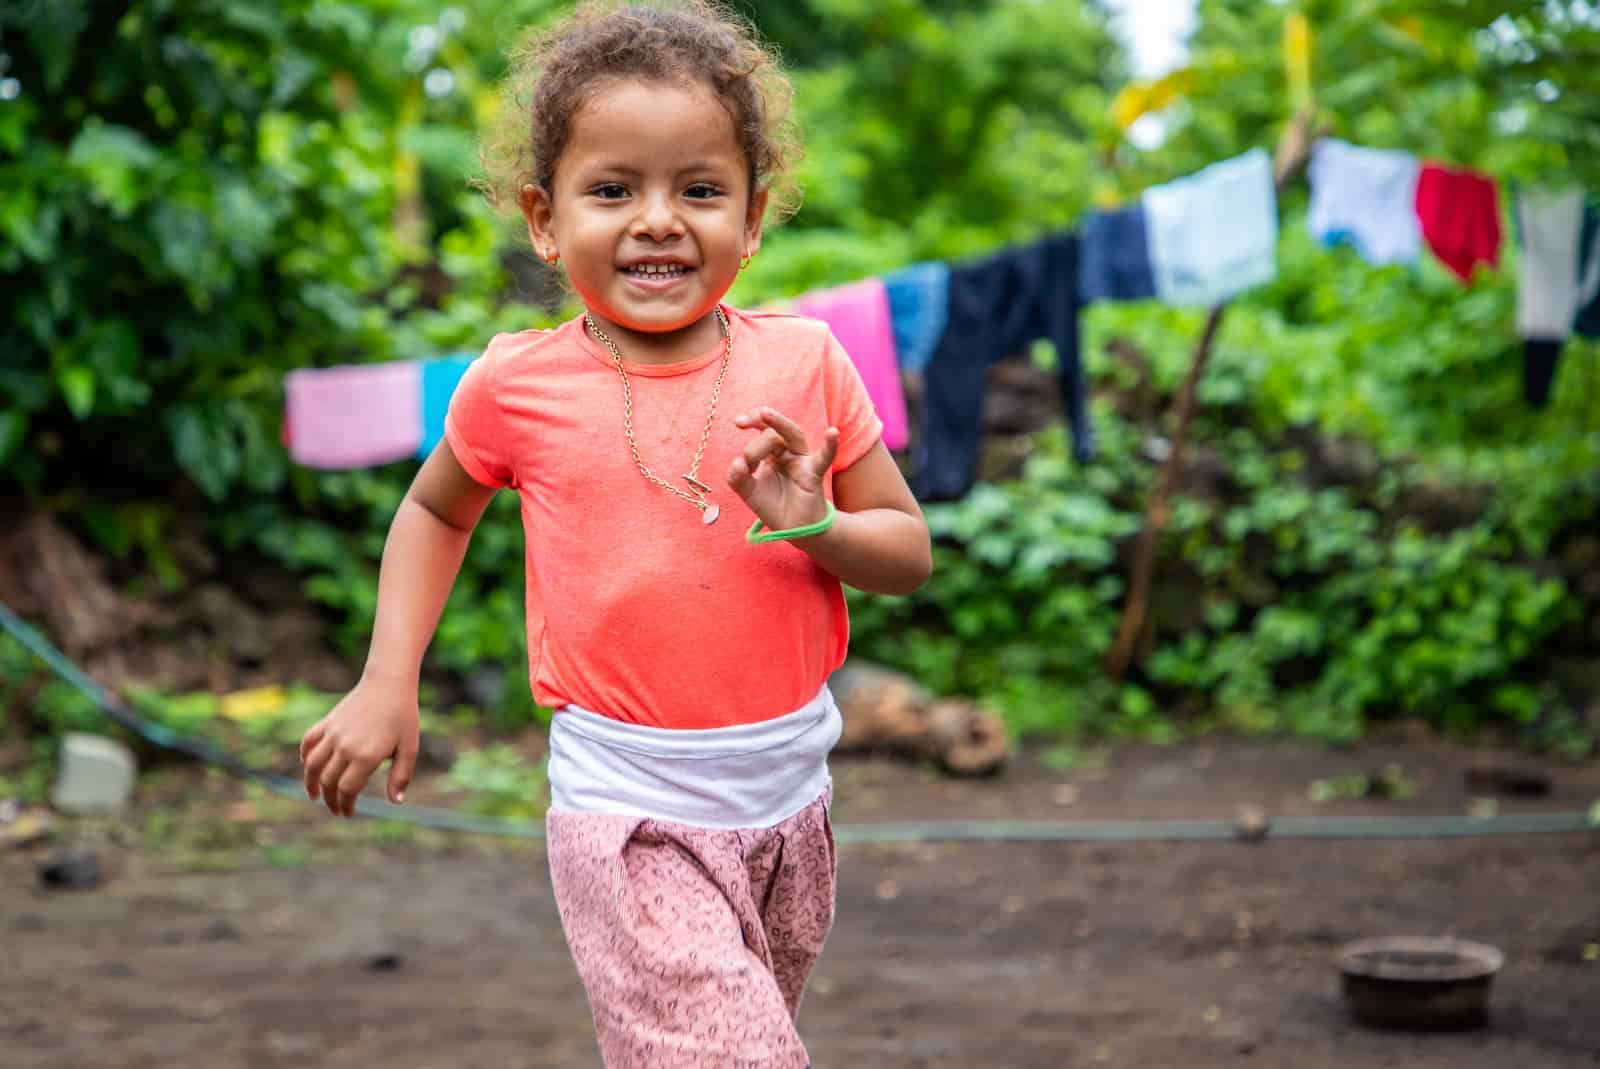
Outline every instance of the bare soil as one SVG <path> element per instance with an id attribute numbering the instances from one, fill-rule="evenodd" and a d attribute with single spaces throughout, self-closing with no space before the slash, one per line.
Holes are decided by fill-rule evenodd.
<path id="1" fill-rule="evenodd" d="M 1490 1069 L 1600 1065 L 1600 833 L 1510 838 L 1157 844 L 905 844 L 842 849 L 839 918 L 800 1015 L 817 1067 L 1283 1066 Z M 241 800 L 236 785 L 190 772 L 181 810 L 152 801 L 100 844 L 110 876 L 97 891 L 45 892 L 34 874 L 40 850 L 0 855 L 0 1064 L 9 1069 L 56 1067 L 556 1067 L 597 1067 L 586 1003 L 564 946 L 540 848 L 460 837 L 392 836 L 333 823 L 304 807 Z M 836 820 L 1227 817 L 1246 802 L 1275 813 L 1465 813 L 1472 799 L 1462 773 L 1471 763 L 1494 759 L 1548 772 L 1555 789 L 1546 799 L 1500 799 L 1501 812 L 1587 808 L 1600 794 L 1600 765 L 1469 750 L 1415 733 L 1340 752 L 1278 742 L 1216 741 L 1114 750 L 1102 767 L 1053 772 L 1032 753 L 998 780 L 951 783 L 918 768 L 870 759 L 838 759 Z M 1345 940 L 1384 934 L 1452 934 L 1489 941 L 1506 952 L 1487 1029 L 1457 1034 L 1374 1033 L 1349 1019 L 1330 957 Z M 1417 787 L 1414 798 L 1309 801 L 1311 780 L 1378 769 L 1397 761 Z M 213 873 L 191 871 L 173 826 L 210 829 L 229 867 Z"/>

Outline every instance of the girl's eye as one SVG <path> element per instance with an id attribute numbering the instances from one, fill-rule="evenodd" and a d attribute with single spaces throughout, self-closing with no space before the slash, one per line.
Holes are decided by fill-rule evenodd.
<path id="1" fill-rule="evenodd" d="M 698 183 L 691 186 L 685 191 L 685 195 L 691 199 L 710 199 L 721 195 L 721 190 L 716 186 L 706 183 Z"/>
<path id="2" fill-rule="evenodd" d="M 619 183 L 604 183 L 591 190 L 592 194 L 602 199 L 610 200 L 623 198 L 627 196 L 627 188 Z"/>

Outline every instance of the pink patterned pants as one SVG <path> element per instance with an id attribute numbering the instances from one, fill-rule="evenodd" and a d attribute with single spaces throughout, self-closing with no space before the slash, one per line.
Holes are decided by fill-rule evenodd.
<path id="1" fill-rule="evenodd" d="M 804 809 L 770 828 L 719 830 L 629 816 L 552 810 L 547 817 L 549 863 L 562 924 L 588 997 L 606 1069 L 804 1069 L 810 1062 L 794 1025 L 804 986 L 833 922 L 836 861 L 828 810 L 830 791 Z"/>

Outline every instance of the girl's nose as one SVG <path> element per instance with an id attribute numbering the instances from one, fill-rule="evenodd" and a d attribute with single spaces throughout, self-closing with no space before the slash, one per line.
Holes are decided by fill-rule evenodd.
<path id="1" fill-rule="evenodd" d="M 670 194 L 663 192 L 652 192 L 639 197 L 639 207 L 632 229 L 634 236 L 645 237 L 659 241 L 682 235 L 682 222 Z"/>

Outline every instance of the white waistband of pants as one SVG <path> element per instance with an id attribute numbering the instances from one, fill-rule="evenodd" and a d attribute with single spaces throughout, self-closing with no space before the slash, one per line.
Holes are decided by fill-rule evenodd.
<path id="1" fill-rule="evenodd" d="M 622 814 L 718 829 L 772 827 L 816 800 L 831 783 L 826 757 L 841 735 L 842 717 L 826 684 L 815 698 L 798 710 L 764 722 L 711 729 L 679 730 L 628 724 L 569 704 L 556 713 L 551 722 L 549 768 L 553 811 Z"/>

